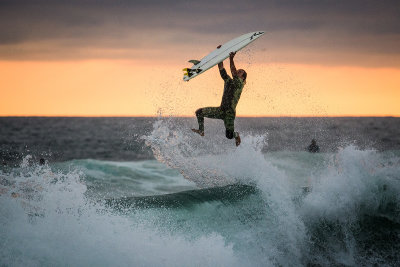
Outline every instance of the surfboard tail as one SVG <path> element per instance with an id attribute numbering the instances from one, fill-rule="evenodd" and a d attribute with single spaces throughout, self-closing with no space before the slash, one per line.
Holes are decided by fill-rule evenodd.
<path id="1" fill-rule="evenodd" d="M 189 68 L 184 68 L 183 71 L 184 71 L 184 75 L 183 79 L 184 81 L 188 81 L 192 75 L 191 69 Z"/>
<path id="2" fill-rule="evenodd" d="M 189 68 L 184 68 L 183 71 L 184 71 L 184 75 L 185 75 L 189 77 L 192 75 L 192 70 Z"/>
<path id="3" fill-rule="evenodd" d="M 184 78 L 182 78 L 186 81 L 189 80 L 192 75 L 196 73 L 199 73 L 203 70 L 201 69 L 195 69 L 185 68 L 183 69 L 184 73 Z"/>

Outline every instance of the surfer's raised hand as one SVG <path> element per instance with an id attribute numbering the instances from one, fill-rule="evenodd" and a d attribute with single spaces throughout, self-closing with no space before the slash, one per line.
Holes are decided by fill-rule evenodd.
<path id="1" fill-rule="evenodd" d="M 230 66 L 231 72 L 233 77 L 236 77 L 237 76 L 237 72 L 233 59 L 236 53 L 237 52 L 232 52 L 229 54 L 230 62 Z"/>

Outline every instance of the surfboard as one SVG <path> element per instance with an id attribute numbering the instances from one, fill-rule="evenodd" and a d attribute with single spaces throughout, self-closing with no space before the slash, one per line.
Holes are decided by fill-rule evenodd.
<path id="1" fill-rule="evenodd" d="M 188 81 L 193 78 L 198 76 L 227 58 L 231 52 L 237 52 L 266 33 L 262 31 L 255 32 L 251 32 L 240 36 L 224 44 L 220 47 L 216 49 L 200 60 L 191 60 L 187 61 L 193 64 L 192 68 L 183 68 L 184 74 L 183 80 Z"/>

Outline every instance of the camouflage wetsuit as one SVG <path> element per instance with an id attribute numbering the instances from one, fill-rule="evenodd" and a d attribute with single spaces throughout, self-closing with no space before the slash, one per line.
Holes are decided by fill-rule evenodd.
<path id="1" fill-rule="evenodd" d="M 196 114 L 200 131 L 204 132 L 204 117 L 216 119 L 223 119 L 226 130 L 226 137 L 230 139 L 234 138 L 234 122 L 236 114 L 236 107 L 240 98 L 244 85 L 244 83 L 242 79 L 234 75 L 233 79 L 228 75 L 225 69 L 220 70 L 220 74 L 224 82 L 224 90 L 222 100 L 220 107 L 208 107 L 197 109 Z"/>

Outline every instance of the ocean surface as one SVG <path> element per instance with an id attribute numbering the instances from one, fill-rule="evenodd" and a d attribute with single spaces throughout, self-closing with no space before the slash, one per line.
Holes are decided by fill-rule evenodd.
<path id="1" fill-rule="evenodd" d="M 76 118 L 4 117 L 0 120 L 0 266 L 398 266 L 400 262 L 400 118 L 237 118 L 235 128 L 241 133 L 242 144 L 236 148 L 233 140 L 226 139 L 222 121 L 205 119 L 206 135 L 202 138 L 189 130 L 197 126 L 196 118 Z M 319 153 L 310 153 L 305 150 L 314 138 L 321 149 Z"/>

